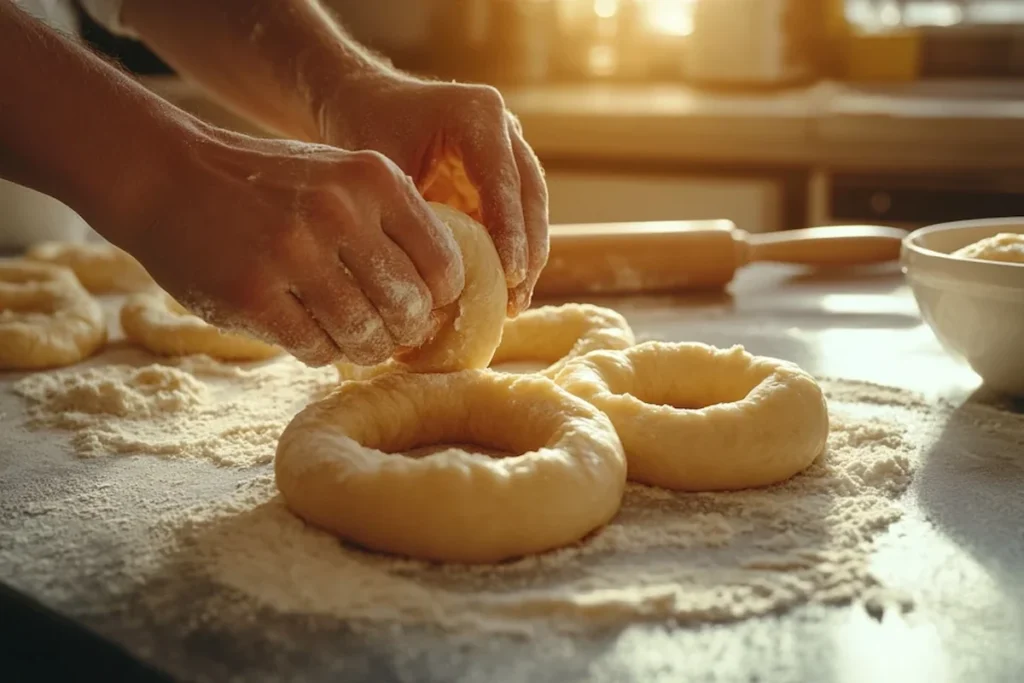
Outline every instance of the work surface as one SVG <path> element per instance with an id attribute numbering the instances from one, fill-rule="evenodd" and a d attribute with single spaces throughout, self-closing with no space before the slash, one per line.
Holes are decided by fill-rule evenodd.
<path id="1" fill-rule="evenodd" d="M 212 628 L 191 609 L 221 589 L 209 582 L 139 586 L 125 570 L 131 551 L 112 542 L 102 506 L 85 513 L 95 524 L 95 539 L 89 525 L 34 535 L 34 544 L 17 546 L 18 527 L 47 512 L 46 504 L 79 485 L 83 473 L 122 468 L 142 484 L 183 465 L 153 458 L 78 459 L 67 453 L 67 433 L 29 433 L 24 426 L 25 405 L 4 380 L 0 386 L 0 417 L 5 446 L 0 454 L 0 577 L 15 588 L 31 587 L 33 595 L 178 678 L 207 680 L 486 681 L 599 681 L 753 680 L 866 681 L 1021 680 L 1024 662 L 1024 441 L 1013 444 L 967 420 L 955 421 L 928 449 L 902 502 L 906 514 L 882 539 L 879 552 L 886 559 L 875 571 L 888 590 L 908 596 L 909 609 L 876 611 L 859 602 L 839 606 L 803 605 L 768 616 L 716 624 L 637 624 L 590 637 L 546 636 L 543 641 L 498 637 L 455 641 L 436 631 L 411 629 L 373 634 L 320 618 L 266 612 L 231 631 Z M 640 339 L 697 340 L 725 347 L 740 342 L 753 352 L 793 360 L 817 375 L 869 381 L 906 388 L 955 405 L 989 404 L 1003 411 L 1015 434 L 1020 435 L 1022 404 L 987 396 L 971 373 L 946 357 L 922 322 L 899 274 L 891 270 L 847 278 L 815 278 L 788 269 L 757 266 L 740 275 L 729 296 L 666 297 L 594 302 L 625 310 Z M 75 581 L 61 580 L 61 536 L 75 532 L 95 546 L 94 557 L 64 572 Z M 228 485 L 238 472 L 211 468 L 205 487 Z M 161 601 L 140 600 L 139 590 L 166 592 Z M 195 492 L 176 490 L 184 505 Z"/>

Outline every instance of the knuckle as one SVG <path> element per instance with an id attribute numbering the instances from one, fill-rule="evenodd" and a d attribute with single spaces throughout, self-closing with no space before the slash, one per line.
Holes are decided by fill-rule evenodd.
<path id="1" fill-rule="evenodd" d="M 478 110 L 486 115 L 500 117 L 504 118 L 506 110 L 505 103 L 502 95 L 495 87 L 487 85 L 474 85 L 469 87 L 469 98 L 470 104 Z"/>
<path id="2" fill-rule="evenodd" d="M 393 181 L 402 176 L 394 163 L 384 155 L 372 150 L 361 150 L 350 153 L 349 162 L 351 169 L 363 178 L 378 181 Z"/>

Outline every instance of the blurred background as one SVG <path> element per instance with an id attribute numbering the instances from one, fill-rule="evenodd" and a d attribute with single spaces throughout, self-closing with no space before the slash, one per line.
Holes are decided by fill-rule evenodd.
<path id="1" fill-rule="evenodd" d="M 489 83 L 498 86 L 548 170 L 552 223 L 728 218 L 752 232 L 833 224 L 876 223 L 911 228 L 940 221 L 1024 213 L 1024 0 L 399 0 L 328 0 L 328 4 L 355 37 L 406 70 L 430 76 Z M 247 128 L 180 80 L 140 45 L 111 37 L 82 16 L 86 38 L 177 104 L 225 126 Z"/>

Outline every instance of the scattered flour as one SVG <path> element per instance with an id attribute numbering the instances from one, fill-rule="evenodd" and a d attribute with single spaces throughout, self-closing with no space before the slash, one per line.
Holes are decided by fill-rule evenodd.
<path id="1" fill-rule="evenodd" d="M 0 568 L 11 569 L 25 587 L 53 596 L 72 567 L 83 567 L 92 581 L 102 577 L 108 552 L 98 551 L 95 535 L 108 528 L 106 542 L 120 548 L 119 579 L 103 578 L 104 585 L 118 585 L 128 604 L 145 604 L 148 615 L 168 613 L 188 595 L 188 620 L 200 623 L 250 622 L 266 611 L 342 619 L 354 629 L 419 625 L 455 632 L 536 635 L 548 627 L 573 633 L 644 620 L 679 622 L 731 621 L 774 612 L 805 603 L 877 602 L 884 590 L 868 568 L 875 541 L 902 513 L 897 499 L 906 490 L 922 452 L 937 438 L 952 411 L 899 390 L 840 380 L 826 381 L 833 429 L 826 454 L 801 475 L 771 488 L 720 494 L 684 494 L 630 484 L 621 510 L 611 524 L 571 547 L 494 566 L 439 565 L 363 552 L 307 525 L 288 511 L 274 488 L 271 460 L 277 435 L 298 406 L 334 382 L 331 373 L 280 360 L 249 369 L 197 358 L 170 365 L 105 367 L 104 378 L 118 377 L 112 389 L 88 369 L 22 380 L 17 390 L 34 401 L 30 419 L 74 430 L 72 438 L 83 454 L 143 452 L 185 458 L 156 480 L 137 458 L 117 458 L 126 471 L 117 485 L 89 482 L 85 493 L 56 498 L 52 504 L 0 502 L 14 536 L 0 534 Z M 91 531 L 58 537 L 57 519 L 69 516 Z M 210 468 L 209 462 L 249 469 Z M 71 406 L 58 423 L 54 411 Z M 216 472 L 217 486 L 202 486 Z"/>
<path id="2" fill-rule="evenodd" d="M 337 381 L 334 369 L 311 369 L 287 357 L 249 368 L 220 363 L 205 356 L 193 356 L 140 367 L 129 365 L 108 365 L 29 375 L 15 384 L 12 390 L 33 401 L 28 413 L 31 425 L 72 431 L 71 443 L 77 454 L 84 457 L 145 454 L 186 459 L 202 459 L 224 466 L 246 467 L 271 462 L 281 430 L 300 408 Z"/>
<path id="3" fill-rule="evenodd" d="M 717 621 L 741 619 L 809 601 L 833 603 L 856 599 L 877 585 L 866 567 L 873 539 L 901 515 L 895 499 L 909 484 L 917 450 L 904 429 L 906 405 L 879 410 L 836 403 L 828 454 L 802 475 L 785 484 L 767 489 L 724 494 L 682 494 L 630 484 L 622 508 L 613 523 L 572 547 L 496 566 L 476 567 L 432 564 L 377 555 L 347 547 L 328 534 L 312 529 L 288 512 L 267 471 L 243 483 L 232 500 L 171 516 L 163 522 L 174 533 L 178 559 L 217 582 L 283 612 L 326 614 L 350 620 L 420 622 L 457 630 L 529 633 L 537 620 L 570 631 L 638 620 Z M 873 413 L 887 412 L 888 422 Z"/>

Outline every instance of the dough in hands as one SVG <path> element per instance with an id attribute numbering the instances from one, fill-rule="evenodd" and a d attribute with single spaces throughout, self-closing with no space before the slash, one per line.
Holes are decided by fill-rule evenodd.
<path id="1" fill-rule="evenodd" d="M 625 448 L 629 480 L 665 488 L 690 491 L 730 490 L 765 486 L 783 481 L 808 467 L 824 450 L 829 432 L 829 418 L 824 393 L 812 377 L 794 364 L 771 358 L 753 356 L 740 347 L 721 349 L 698 343 L 668 343 L 649 341 L 621 351 L 596 351 L 568 363 L 554 380 L 560 385 L 608 414 Z"/>
<path id="2" fill-rule="evenodd" d="M 45 369 L 73 364 L 91 355 L 105 344 L 107 332 L 106 323 L 101 306 L 84 289 L 71 271 L 61 266 L 21 260 L 0 262 L 0 369 L 13 370 Z"/>
<path id="3" fill-rule="evenodd" d="M 250 361 L 266 359 L 281 354 L 280 348 L 248 337 L 223 331 L 189 312 L 165 292 L 157 291 L 131 295 L 125 301 L 120 312 L 120 321 L 126 338 L 157 354 L 170 356 L 203 355 L 226 361 Z"/>
<path id="4" fill-rule="evenodd" d="M 155 287 L 155 283 L 142 265 L 128 253 L 111 244 L 95 243 L 43 242 L 32 246 L 26 253 L 26 258 L 31 260 L 62 265 L 71 269 L 84 287 L 95 294 L 138 292 Z"/>
<path id="5" fill-rule="evenodd" d="M 1001 233 L 973 243 L 953 252 L 952 257 L 1010 263 L 1024 263 L 1024 233 Z"/>
<path id="6" fill-rule="evenodd" d="M 493 562 L 570 544 L 606 522 L 618 511 L 625 482 L 625 462 L 620 441 L 607 417 L 543 377 L 508 375 L 474 368 L 486 368 L 500 342 L 507 306 L 507 289 L 501 265 L 487 231 L 470 218 L 444 206 L 432 206 L 454 235 L 463 253 L 467 285 L 447 326 L 424 348 L 370 369 L 341 364 L 338 372 L 376 376 L 364 382 L 343 382 L 333 394 L 301 411 L 281 434 L 275 461 L 275 480 L 289 508 L 303 519 L 367 548 L 430 560 L 473 563 Z M 511 453 L 508 457 L 494 458 L 452 447 L 419 458 L 397 455 L 412 448 L 467 443 Z"/>
<path id="7" fill-rule="evenodd" d="M 364 367 L 345 362 L 335 364 L 340 378 L 344 380 L 365 379 L 394 372 L 433 373 L 487 367 L 501 339 L 503 322 L 507 313 L 507 287 L 500 261 L 489 234 L 482 226 L 461 212 L 441 204 L 430 204 L 431 209 L 451 231 L 461 251 L 465 274 L 465 285 L 460 299 L 445 310 L 446 322 L 432 339 L 419 348 L 407 350 L 376 366 Z"/>
<path id="8" fill-rule="evenodd" d="M 573 543 L 611 519 L 618 511 L 625 484 L 626 466 L 621 444 L 611 423 L 601 412 L 542 377 L 505 375 L 484 369 L 444 374 L 393 373 L 365 382 L 343 382 L 330 396 L 307 407 L 292 420 L 280 438 L 275 460 L 275 480 L 290 510 L 310 523 L 369 549 L 435 561 L 470 563 L 496 562 Z M 495 458 L 454 447 L 419 457 L 403 456 L 401 452 L 429 445 L 469 443 L 510 453 L 508 457 Z"/>

